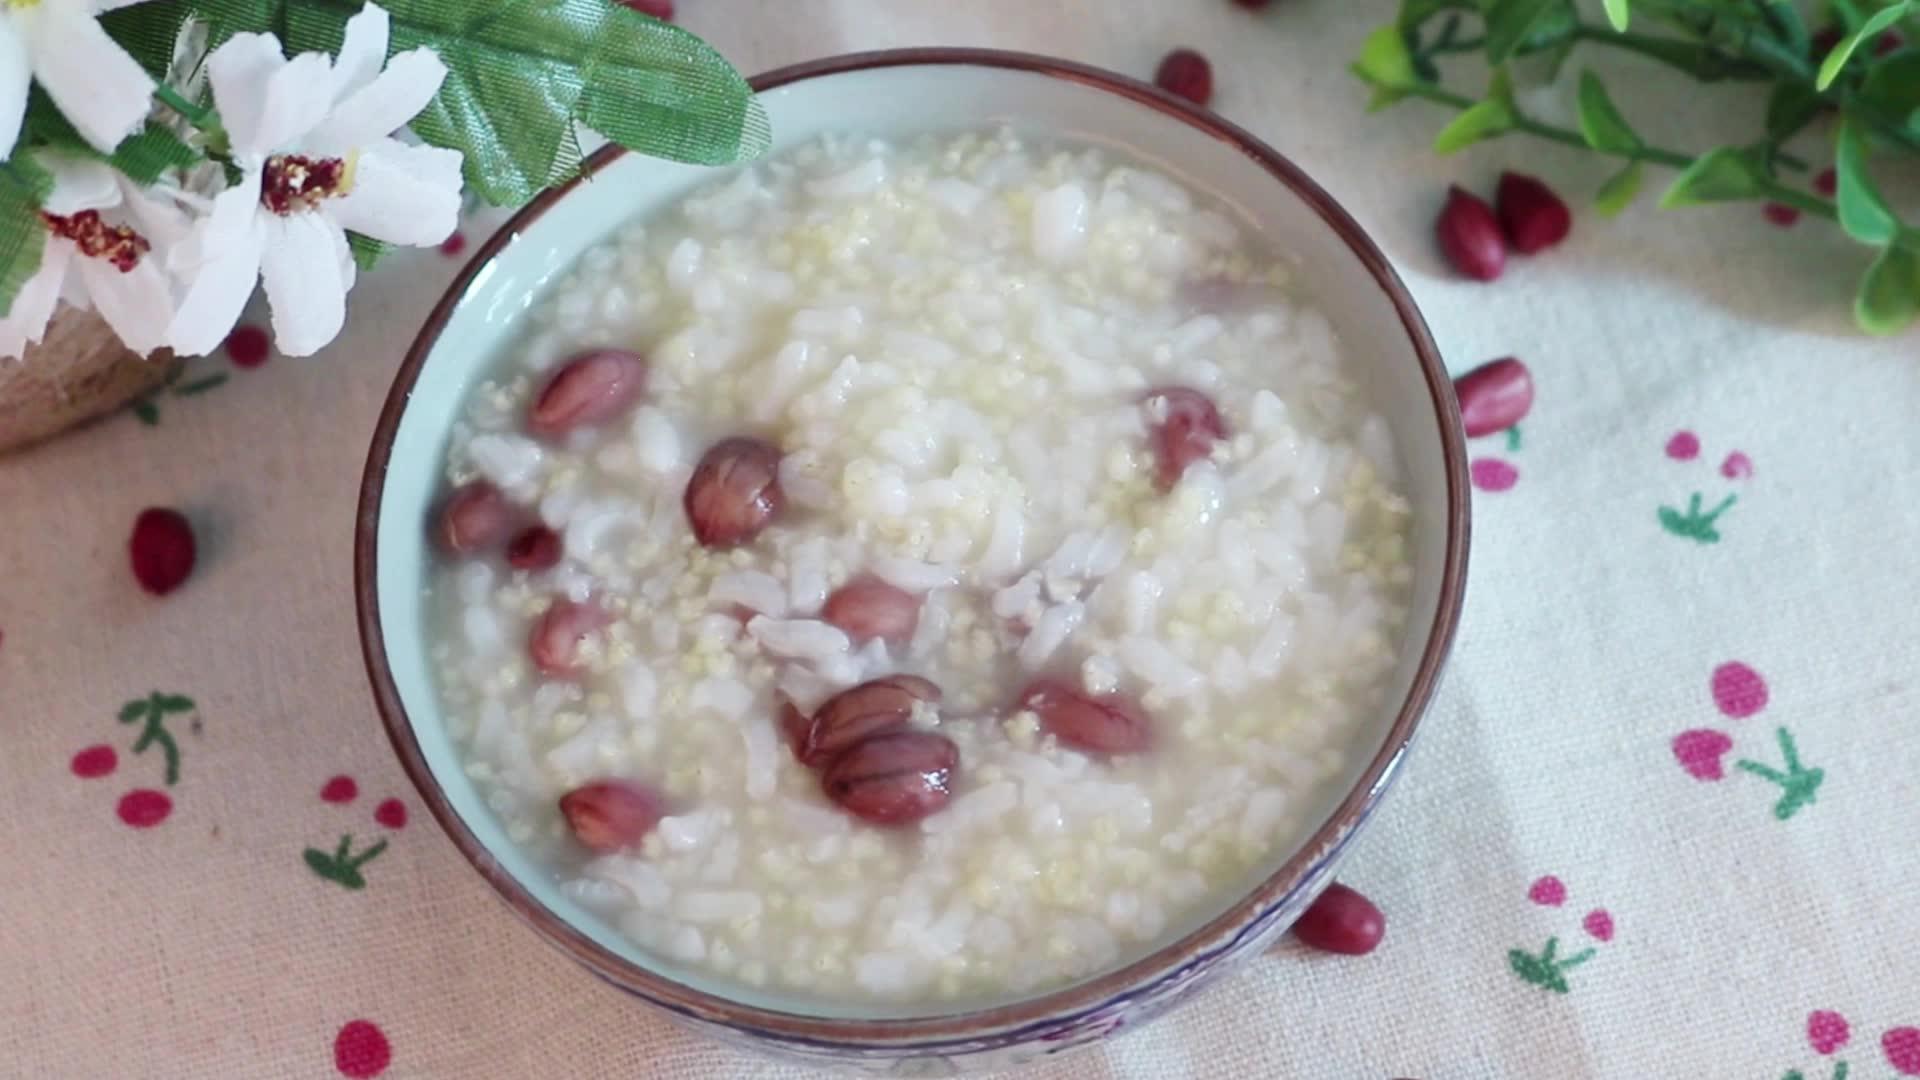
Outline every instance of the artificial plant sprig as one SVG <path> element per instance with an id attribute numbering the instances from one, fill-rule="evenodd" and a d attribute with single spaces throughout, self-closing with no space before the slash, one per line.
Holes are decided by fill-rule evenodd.
<path id="1" fill-rule="evenodd" d="M 1649 164 L 1678 171 L 1659 202 L 1662 208 L 1741 200 L 1765 200 L 1838 223 L 1847 234 L 1876 253 L 1855 291 L 1855 321 L 1869 333 L 1886 334 L 1905 328 L 1920 311 L 1920 230 L 1905 223 L 1882 196 L 1872 174 L 1872 154 L 1920 155 L 1920 52 L 1907 43 L 1920 33 L 1920 0 L 1831 0 L 1829 29 L 1814 35 L 1792 0 L 1603 0 L 1601 21 L 1583 16 L 1572 0 L 1403 0 L 1398 20 L 1371 33 L 1351 70 L 1373 88 L 1373 109 L 1414 97 L 1459 111 L 1435 138 L 1435 151 L 1450 154 L 1482 140 L 1518 133 L 1590 150 L 1622 162 L 1597 188 L 1594 201 L 1604 214 L 1618 213 L 1636 197 Z M 1530 57 L 1556 79 L 1572 51 L 1586 43 L 1638 53 L 1699 81 L 1736 80 L 1767 86 L 1765 128 L 1748 140 L 1692 152 L 1651 145 L 1638 134 L 1592 69 L 1579 73 L 1577 131 L 1527 115 L 1514 97 L 1510 72 L 1514 61 Z M 1804 170 L 1806 163 L 1785 149 L 1787 142 L 1832 118 L 1834 193 L 1832 200 L 1785 181 L 1781 172 Z M 1492 71 L 1488 89 L 1478 98 L 1448 87 L 1439 61 L 1468 51 L 1482 54 Z"/>
<path id="2" fill-rule="evenodd" d="M 714 50 L 684 31 L 609 0 L 157 0 L 36 0 L 0 6 L 0 360 L 19 355 L 42 336 L 59 302 L 92 309 L 135 351 L 207 352 L 223 341 L 257 284 L 265 283 L 280 351 L 304 356 L 331 341 L 344 323 L 346 293 L 387 247 L 436 245 L 456 228 L 463 185 L 495 205 L 515 206 L 577 172 L 586 128 L 642 154 L 717 166 L 755 158 L 771 143 L 766 115 L 745 80 Z"/>

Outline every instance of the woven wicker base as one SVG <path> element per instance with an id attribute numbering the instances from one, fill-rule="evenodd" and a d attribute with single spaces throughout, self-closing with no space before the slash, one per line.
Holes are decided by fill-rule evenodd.
<path id="1" fill-rule="evenodd" d="M 103 320 L 93 313 L 62 307 L 58 310 L 40 344 L 30 347 L 21 360 L 0 359 L 0 453 L 26 446 L 116 410 L 163 381 L 174 364 L 171 353 L 164 350 L 148 359 L 126 349 Z"/>

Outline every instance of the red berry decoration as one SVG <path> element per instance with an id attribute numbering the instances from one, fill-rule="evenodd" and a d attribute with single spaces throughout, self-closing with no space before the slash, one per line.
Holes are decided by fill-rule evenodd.
<path id="1" fill-rule="evenodd" d="M 396 830 L 403 829 L 409 819 L 405 804 L 396 798 L 390 798 L 383 801 L 377 806 L 374 816 L 377 823 L 389 829 Z"/>
<path id="2" fill-rule="evenodd" d="M 348 804 L 357 797 L 357 784 L 351 777 L 344 775 L 337 775 L 328 780 L 321 789 L 320 796 L 323 801 L 334 804 Z"/>
<path id="3" fill-rule="evenodd" d="M 467 245 L 467 239 L 463 233 L 457 231 L 448 235 L 439 245 L 439 250 L 445 257 L 456 257 L 463 253 Z"/>
<path id="4" fill-rule="evenodd" d="M 636 12 L 664 21 L 671 21 L 675 14 L 674 0 L 619 0 L 623 5 Z"/>
<path id="5" fill-rule="evenodd" d="M 1524 254 L 1533 254 L 1559 243 L 1571 232 L 1571 213 L 1564 201 L 1539 179 L 1506 171 L 1500 178 L 1496 195 L 1498 214 L 1504 233 L 1514 249 Z"/>
<path id="6" fill-rule="evenodd" d="M 1800 219 L 1800 211 L 1793 207 L 1775 202 L 1768 202 L 1763 204 L 1762 211 L 1765 218 L 1773 225 L 1784 228 L 1793 226 Z"/>
<path id="7" fill-rule="evenodd" d="M 93 779 L 109 775 L 117 768 L 117 754 L 111 746 L 100 744 L 85 748 L 74 755 L 70 763 L 70 768 L 73 775 L 82 779 Z"/>
<path id="8" fill-rule="evenodd" d="M 1834 168 L 1828 167 L 1815 176 L 1813 186 L 1816 192 L 1822 196 L 1833 197 L 1837 190 L 1837 174 Z"/>
<path id="9" fill-rule="evenodd" d="M 1490 282 L 1497 279 L 1503 271 L 1506 255 L 1505 239 L 1491 207 L 1483 200 L 1457 186 L 1449 188 L 1449 197 L 1437 221 L 1436 232 L 1441 250 L 1454 268 L 1471 279 Z"/>
<path id="10" fill-rule="evenodd" d="M 1213 93 L 1213 77 L 1210 62 L 1199 53 L 1190 49 L 1178 49 L 1169 53 L 1161 62 L 1156 72 L 1154 83 L 1160 88 L 1199 105 L 1208 105 Z"/>
<path id="11" fill-rule="evenodd" d="M 1522 362 L 1512 357 L 1506 357 L 1474 369 L 1454 381 L 1454 388 L 1461 410 L 1465 432 L 1470 437 L 1478 437 L 1506 430 L 1524 418 L 1530 410 L 1534 395 L 1530 373 Z"/>
<path id="12" fill-rule="evenodd" d="M 164 508 L 147 508 L 138 515 L 128 544 L 132 570 L 142 588 L 153 595 L 166 595 L 185 582 L 194 568 L 196 556 L 195 538 L 189 521 L 176 510 Z"/>
<path id="13" fill-rule="evenodd" d="M 117 816 L 128 826 L 139 829 L 149 828 L 158 825 L 168 817 L 172 808 L 171 799 L 163 792 L 151 789 L 135 789 L 122 796 L 116 807 Z"/>
<path id="14" fill-rule="evenodd" d="M 1361 893 L 1335 882 L 1315 901 L 1292 927 L 1293 934 L 1312 949 L 1346 955 L 1364 955 L 1374 950 L 1384 935 L 1384 917 L 1376 906 Z"/>
<path id="15" fill-rule="evenodd" d="M 231 362 L 237 367 L 245 369 L 259 368 L 267 361 L 270 347 L 270 337 L 265 329 L 256 325 L 244 324 L 236 327 L 229 335 L 224 346 Z"/>

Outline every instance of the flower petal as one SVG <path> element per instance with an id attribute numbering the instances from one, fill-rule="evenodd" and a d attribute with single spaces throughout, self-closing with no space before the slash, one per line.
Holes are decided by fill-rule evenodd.
<path id="1" fill-rule="evenodd" d="M 168 266 L 190 282 L 166 334 L 173 349 L 184 355 L 204 355 L 218 346 L 232 329 L 259 279 L 266 232 L 258 210 L 259 174 L 250 174 L 251 181 L 217 196 L 212 213 L 197 226 L 192 234 L 169 254 Z"/>
<path id="2" fill-rule="evenodd" d="M 317 213 L 307 212 L 267 218 L 268 241 L 262 265 L 263 280 L 271 307 L 276 344 L 284 356 L 309 356 L 333 340 L 344 324 L 346 286 L 341 272 L 338 248 L 346 243 L 339 227 Z"/>
<path id="3" fill-rule="evenodd" d="M 156 82 L 80 5 L 44 1 L 29 9 L 31 18 L 15 17 L 15 23 L 24 33 L 35 76 L 63 114 L 93 147 L 107 153 L 142 125 L 150 108 Z"/>
<path id="4" fill-rule="evenodd" d="M 10 19 L 0 17 L 0 158 L 10 155 L 20 133 L 31 79 L 31 70 L 25 43 Z"/>
<path id="5" fill-rule="evenodd" d="M 41 340 L 59 298 L 68 267 L 76 251 L 71 243 L 48 238 L 39 270 L 23 284 L 5 315 L 0 318 L 0 357 L 20 357 L 27 345 Z"/>
<path id="6" fill-rule="evenodd" d="M 271 34 L 243 33 L 235 35 L 207 57 L 204 67 L 224 127 L 235 150 L 241 154 L 262 155 L 273 148 L 259 146 L 265 103 L 263 89 L 271 78 L 287 64 L 278 41 Z"/>
<path id="7" fill-rule="evenodd" d="M 35 155 L 37 161 L 51 173 L 53 181 L 52 190 L 41 206 L 47 213 L 66 216 L 88 209 L 102 209 L 118 205 L 122 199 L 116 171 L 103 163 L 56 151 L 44 150 Z"/>
<path id="8" fill-rule="evenodd" d="M 353 184 L 347 194 L 324 204 L 324 211 L 346 228 L 389 243 L 423 247 L 441 242 L 458 226 L 461 198 L 460 152 L 440 148 L 407 146 L 389 138 L 361 155 L 355 164 Z"/>
<path id="9" fill-rule="evenodd" d="M 237 155 L 244 159 L 262 157 L 289 148 L 325 117 L 331 104 L 331 62 L 325 53 L 302 53 L 289 60 L 281 56 L 279 42 L 270 35 L 240 33 L 210 55 L 208 68 L 215 99 Z"/>
<path id="10" fill-rule="evenodd" d="M 144 258 L 129 271 L 123 272 L 104 259 L 83 257 L 76 260 L 76 275 L 85 287 L 93 307 L 115 331 L 123 343 L 132 351 L 143 354 L 151 353 L 166 343 L 168 329 L 173 315 L 172 296 L 168 281 L 152 258 Z"/>
<path id="11" fill-rule="evenodd" d="M 386 58 L 390 35 L 390 21 L 387 11 L 370 2 L 357 14 L 347 21 L 342 45 L 334 61 L 332 99 L 337 102 L 372 82 L 378 75 Z"/>
<path id="12" fill-rule="evenodd" d="M 379 76 L 339 104 L 311 133 L 307 143 L 317 150 L 338 156 L 386 137 L 405 126 L 433 100 L 448 73 L 441 59 L 429 49 L 420 48 L 395 56 Z"/>

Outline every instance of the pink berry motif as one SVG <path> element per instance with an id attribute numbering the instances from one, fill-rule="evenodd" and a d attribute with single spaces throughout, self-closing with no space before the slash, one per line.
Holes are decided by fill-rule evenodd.
<path id="1" fill-rule="evenodd" d="M 139 732 L 128 751 L 136 757 L 156 748 L 161 763 L 164 786 L 170 789 L 179 783 L 181 754 L 177 738 L 167 725 L 167 717 L 197 712 L 195 702 L 186 696 L 155 691 L 145 697 L 128 701 L 118 712 L 118 723 L 139 726 Z M 123 793 L 116 804 L 115 813 L 124 824 L 137 829 L 149 829 L 164 822 L 173 810 L 173 799 L 163 790 L 136 788 Z M 120 764 L 119 753 L 110 744 L 100 743 L 78 750 L 69 761 L 70 774 L 81 780 L 101 779 L 115 774 Z M 199 732 L 198 718 L 191 723 L 191 731 Z"/>
<path id="2" fill-rule="evenodd" d="M 369 1080 L 384 1073 L 391 1063 L 392 1055 L 391 1046 L 384 1032 L 376 1025 L 364 1019 L 357 1019 L 344 1024 L 335 1036 L 333 1047 L 334 1064 L 338 1073 L 353 1080 Z"/>
<path id="3" fill-rule="evenodd" d="M 1778 767 L 1743 757 L 1733 762 L 1734 769 L 1776 785 L 1782 790 L 1773 808 L 1775 818 L 1784 822 L 1815 801 L 1817 792 L 1824 779 L 1824 769 L 1804 767 L 1799 757 L 1796 742 L 1784 725 L 1774 731 L 1782 763 Z M 1726 720 L 1739 721 L 1758 715 L 1769 704 L 1770 694 L 1764 678 L 1750 666 L 1734 660 L 1718 665 L 1711 674 L 1708 687 L 1716 709 Z M 1682 770 L 1695 780 L 1714 783 L 1729 776 L 1723 760 L 1736 749 L 1733 737 L 1716 728 L 1695 728 L 1683 732 L 1673 738 L 1670 749 Z"/>
<path id="4" fill-rule="evenodd" d="M 1597 953 L 1598 945 L 1586 945 L 1566 955 L 1560 955 L 1560 937 L 1554 934 L 1537 953 L 1521 948 L 1508 950 L 1508 963 L 1513 972 L 1525 982 L 1559 994 L 1569 993 L 1571 988 L 1566 973 L 1592 959 Z M 1532 882 L 1526 894 L 1529 901 L 1537 906 L 1557 909 L 1564 905 L 1570 893 L 1560 877 L 1546 874 Z M 1600 946 L 1610 942 L 1616 932 L 1613 917 L 1605 908 L 1593 908 L 1584 915 L 1580 924 L 1584 933 Z"/>
<path id="5" fill-rule="evenodd" d="M 1468 438 L 1500 437 L 1507 455 L 1518 453 L 1522 446 L 1521 420 L 1529 413 L 1534 397 L 1534 387 L 1530 371 L 1523 362 L 1513 357 L 1505 357 L 1480 366 L 1456 378 L 1453 383 Z M 1474 488 L 1487 493 L 1502 493 L 1510 490 L 1518 483 L 1519 471 L 1515 465 L 1500 456 L 1481 456 L 1469 462 L 1469 478 Z"/>
<path id="6" fill-rule="evenodd" d="M 1720 517 L 1736 503 L 1738 497 L 1731 492 L 1710 509 L 1705 507 L 1705 493 L 1697 491 L 1690 495 L 1684 510 L 1666 505 L 1658 507 L 1657 518 L 1662 528 L 1671 535 L 1703 544 L 1716 544 L 1722 539 L 1716 525 Z M 1682 429 L 1671 434 L 1664 447 L 1665 456 L 1676 462 L 1693 462 L 1699 458 L 1702 450 L 1701 440 L 1694 432 Z M 1749 479 L 1753 474 L 1753 462 L 1744 452 L 1736 450 L 1729 454 L 1720 467 L 1720 475 L 1728 480 Z"/>
<path id="7" fill-rule="evenodd" d="M 341 836 L 338 845 L 330 851 L 310 847 L 303 850 L 303 861 L 314 874 L 351 891 L 361 891 L 367 885 L 361 869 L 388 849 L 388 840 L 383 838 L 355 852 L 353 835 L 349 833 Z M 350 776 L 342 774 L 329 778 L 320 788 L 320 799 L 330 804 L 344 806 L 353 802 L 359 794 L 358 783 Z M 397 831 L 405 826 L 407 819 L 406 805 L 398 798 L 388 798 L 377 804 L 373 814 L 375 822 L 386 829 Z"/>
<path id="8" fill-rule="evenodd" d="M 1834 1059 L 1829 1074 L 1830 1080 L 1847 1080 L 1850 1070 L 1849 1062 L 1837 1056 L 1851 1043 L 1852 1029 L 1845 1017 L 1836 1011 L 1822 1009 L 1809 1012 L 1806 1023 L 1806 1041 L 1813 1052 L 1821 1057 Z M 1880 1048 L 1887 1061 L 1899 1076 L 1920 1076 L 1920 1027 L 1901 1026 L 1888 1029 L 1880 1038 Z M 1782 1080 L 1809 1080 L 1809 1075 L 1796 1067 L 1785 1072 Z M 1811 1075 L 1816 1078 L 1821 1074 L 1816 1072 Z"/>

